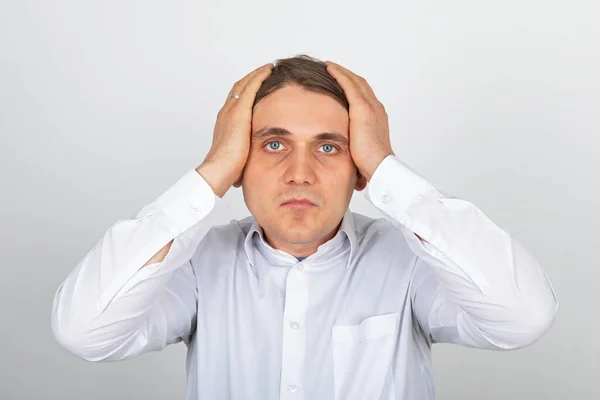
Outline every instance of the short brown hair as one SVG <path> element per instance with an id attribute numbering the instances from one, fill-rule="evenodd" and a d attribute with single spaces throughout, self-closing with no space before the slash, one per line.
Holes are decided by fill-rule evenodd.
<path id="1" fill-rule="evenodd" d="M 339 84 L 327 71 L 326 64 L 322 61 L 304 54 L 300 54 L 290 58 L 279 59 L 274 62 L 275 66 L 271 73 L 263 83 L 256 95 L 253 107 L 263 98 L 274 91 L 283 87 L 289 84 L 295 84 L 307 90 L 328 95 L 337 101 L 349 112 L 349 103 L 345 94 L 342 88 Z"/>

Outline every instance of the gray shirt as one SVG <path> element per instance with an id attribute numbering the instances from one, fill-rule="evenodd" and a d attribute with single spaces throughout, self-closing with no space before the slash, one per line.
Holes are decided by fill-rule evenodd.
<path id="1" fill-rule="evenodd" d="M 485 349 L 502 350 L 521 348 L 536 342 L 552 325 L 558 305 L 552 286 L 535 258 L 517 241 L 469 201 L 445 196 L 391 154 L 379 165 L 366 190 L 365 197 L 383 213 L 376 219 L 347 210 L 337 235 L 319 247 L 318 252 L 300 260 L 281 250 L 273 249 L 264 239 L 262 230 L 252 216 L 223 225 L 214 224 L 226 205 L 194 169 L 131 219 L 116 222 L 60 285 L 53 304 L 52 326 L 56 339 L 71 353 L 90 361 L 122 360 L 178 342 L 187 344 L 187 399 L 336 399 L 351 400 L 382 399 L 425 400 L 435 398 L 430 347 L 438 341 Z M 173 244 L 164 261 L 139 268 L 173 238 Z"/>

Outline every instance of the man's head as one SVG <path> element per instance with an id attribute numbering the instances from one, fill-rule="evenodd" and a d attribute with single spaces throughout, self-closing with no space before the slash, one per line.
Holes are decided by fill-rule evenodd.
<path id="1" fill-rule="evenodd" d="M 243 172 L 241 184 L 246 205 L 259 223 L 272 246 L 298 256 L 307 256 L 315 252 L 319 245 L 333 237 L 337 232 L 354 190 L 363 190 L 367 183 L 365 178 L 359 175 L 349 150 L 349 132 L 348 101 L 340 85 L 327 71 L 324 62 L 302 55 L 293 58 L 277 60 L 271 74 L 262 85 L 257 94 L 253 109 L 252 134 L 249 156 Z M 304 198 L 314 203 L 310 208 L 301 209 L 281 205 L 292 198 Z"/>

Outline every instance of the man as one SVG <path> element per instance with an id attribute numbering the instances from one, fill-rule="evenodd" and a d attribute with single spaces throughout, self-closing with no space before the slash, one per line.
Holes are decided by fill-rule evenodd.
<path id="1" fill-rule="evenodd" d="M 434 388 L 430 352 L 432 343 L 444 342 L 485 349 L 501 350 L 522 348 L 535 342 L 551 327 L 558 305 L 552 286 L 535 258 L 517 241 L 468 201 L 444 196 L 432 184 L 408 168 L 391 149 L 387 113 L 365 80 L 338 64 L 300 56 L 261 66 L 236 83 L 217 117 L 212 146 L 202 164 L 185 175 L 133 218 L 116 222 L 68 276 L 56 292 L 51 323 L 56 339 L 73 354 L 90 361 L 121 360 L 183 341 L 187 346 L 187 399 L 434 399 Z M 225 208 L 222 198 L 231 186 L 240 187 L 252 216 L 217 227 L 215 221 Z M 350 211 L 348 207 L 353 191 L 367 188 L 366 196 L 384 215 L 376 220 Z"/>

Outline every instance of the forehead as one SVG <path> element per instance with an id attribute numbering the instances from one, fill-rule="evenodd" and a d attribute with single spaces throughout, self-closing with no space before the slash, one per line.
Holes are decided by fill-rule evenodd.
<path id="1" fill-rule="evenodd" d="M 275 91 L 262 99 L 254 108 L 252 120 L 252 134 L 266 126 L 275 126 L 284 128 L 297 136 L 311 136 L 321 132 L 338 132 L 348 138 L 349 119 L 347 110 L 334 99 L 327 95 L 306 90 L 294 85 L 289 85 Z"/>

